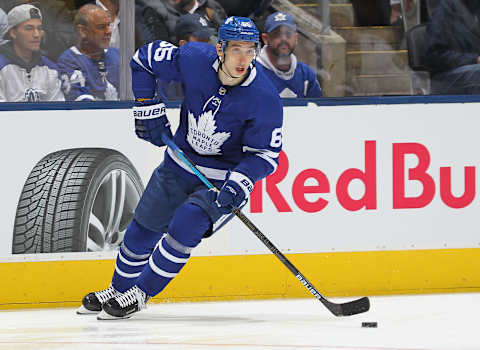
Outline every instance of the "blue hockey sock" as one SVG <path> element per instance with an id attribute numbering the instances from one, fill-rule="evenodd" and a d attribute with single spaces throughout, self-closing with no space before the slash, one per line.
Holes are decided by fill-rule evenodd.
<path id="1" fill-rule="evenodd" d="M 131 288 L 135 284 L 136 280 L 147 264 L 155 243 L 161 234 L 147 229 L 140 225 L 134 220 L 133 220 L 128 227 L 122 244 L 121 245 L 116 261 L 114 274 L 112 280 L 112 284 L 117 291 L 124 292 Z"/>
<path id="2" fill-rule="evenodd" d="M 155 249 L 147 264 L 136 282 L 137 286 L 150 296 L 154 296 L 161 292 L 167 285 L 179 272 L 185 264 L 190 256 L 191 250 L 199 244 L 203 236 L 211 226 L 211 224 L 208 214 L 198 206 L 190 203 L 185 203 L 177 209 L 169 225 L 169 232 L 160 240 Z"/>
<path id="3" fill-rule="evenodd" d="M 142 273 L 136 282 L 137 286 L 149 296 L 154 296 L 161 292 L 166 286 L 179 272 L 188 260 L 192 248 L 183 246 L 172 238 L 169 234 L 166 234 L 157 245 Z"/>

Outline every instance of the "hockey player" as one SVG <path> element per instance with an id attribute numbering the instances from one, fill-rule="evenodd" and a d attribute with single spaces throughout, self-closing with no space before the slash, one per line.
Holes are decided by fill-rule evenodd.
<path id="1" fill-rule="evenodd" d="M 317 80 L 315 72 L 306 64 L 297 60 L 297 58 L 293 53 L 298 41 L 298 35 L 293 17 L 289 13 L 277 12 L 268 16 L 265 25 L 265 33 L 262 34 L 262 38 L 265 44 L 260 53 L 258 61 L 265 69 L 266 74 L 268 75 L 276 87 L 281 97 L 286 98 L 314 98 L 322 96 L 321 88 Z"/>
<path id="2" fill-rule="evenodd" d="M 189 259 L 192 249 L 232 217 L 232 208 L 244 205 L 256 182 L 275 170 L 282 144 L 283 111 L 278 93 L 269 79 L 255 67 L 254 61 L 259 43 L 259 33 L 251 19 L 240 17 L 229 17 L 219 29 L 219 41 L 216 47 L 201 42 L 190 42 L 178 48 L 164 41 L 157 41 L 144 46 L 136 52 L 131 62 L 133 89 L 137 102 L 133 110 L 137 136 L 160 147 L 164 146 L 162 134 L 171 135 L 164 104 L 154 97 L 156 78 L 181 81 L 185 87 L 185 95 L 180 114 L 180 123 L 173 140 L 211 181 L 220 189 L 219 193 L 207 189 L 170 149 L 166 149 L 164 162 L 155 170 L 135 211 L 134 217 L 127 230 L 117 258 L 111 286 L 105 290 L 88 294 L 83 300 L 78 313 L 97 313 L 103 308 L 98 319 L 124 319 L 145 307 L 147 300 L 161 292 L 180 271 Z"/>

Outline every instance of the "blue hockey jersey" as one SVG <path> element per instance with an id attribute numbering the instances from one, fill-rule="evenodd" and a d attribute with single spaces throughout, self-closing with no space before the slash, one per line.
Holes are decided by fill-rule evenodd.
<path id="1" fill-rule="evenodd" d="M 105 50 L 102 58 L 98 60 L 94 60 L 82 54 L 78 48 L 74 46 L 64 52 L 59 58 L 57 62 L 59 68 L 63 83 L 64 92 L 67 100 L 73 100 L 77 101 L 86 100 L 118 100 L 120 55 L 118 49 L 112 48 Z"/>
<path id="2" fill-rule="evenodd" d="M 264 47 L 261 52 L 258 61 L 264 69 L 266 75 L 269 77 L 276 87 L 281 98 L 317 98 L 322 96 L 322 92 L 315 73 L 309 66 L 302 62 L 297 61 L 296 57 L 292 53 L 291 58 L 292 62 L 290 70 L 287 72 L 282 72 L 277 70 L 270 61 L 266 52 L 266 47 Z"/>
<path id="3" fill-rule="evenodd" d="M 184 84 L 185 96 L 181 109 L 179 126 L 174 136 L 174 141 L 192 160 L 207 177 L 213 180 L 225 180 L 228 170 L 237 171 L 249 177 L 254 182 L 266 176 L 275 170 L 282 145 L 282 135 L 283 113 L 281 101 L 275 88 L 264 74 L 251 65 L 248 77 L 239 85 L 232 87 L 222 85 L 218 77 L 219 62 L 215 48 L 207 43 L 190 42 L 178 48 L 164 41 L 156 41 L 140 48 L 132 58 L 131 65 L 133 76 L 133 90 L 136 98 L 153 98 L 156 88 L 156 78 L 167 81 L 175 80 Z M 168 148 L 165 155 L 165 164 L 180 173 L 191 172 Z"/>

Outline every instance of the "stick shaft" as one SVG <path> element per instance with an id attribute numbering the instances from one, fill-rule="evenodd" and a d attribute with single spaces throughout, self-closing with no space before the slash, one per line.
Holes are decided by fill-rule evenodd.
<path id="1" fill-rule="evenodd" d="M 320 301 L 336 316 L 341 316 L 350 315 L 367 311 L 369 308 L 369 303 L 367 298 L 358 299 L 349 303 L 341 304 L 332 303 L 321 294 L 307 279 L 287 258 L 253 223 L 250 219 L 237 208 L 233 208 L 233 212 L 251 232 L 255 234 L 264 245 L 283 263 L 300 282 L 314 297 Z M 167 146 L 181 159 L 208 188 L 218 190 L 195 165 L 174 142 L 165 135 L 161 138 Z M 350 305 L 350 307 L 341 308 L 345 305 Z"/>

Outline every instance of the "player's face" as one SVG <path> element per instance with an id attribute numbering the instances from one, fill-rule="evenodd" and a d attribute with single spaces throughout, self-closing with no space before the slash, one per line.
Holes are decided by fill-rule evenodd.
<path id="1" fill-rule="evenodd" d="M 267 45 L 276 56 L 289 56 L 294 50 L 297 44 L 298 38 L 298 33 L 290 27 L 282 25 L 266 35 Z M 263 38 L 265 39 L 265 35 Z"/>
<path id="2" fill-rule="evenodd" d="M 224 53 L 220 52 L 217 45 L 217 52 L 222 59 L 224 67 L 232 77 L 237 78 L 245 76 L 248 72 L 248 68 L 251 63 L 255 57 L 256 49 L 255 43 L 251 42 L 233 41 L 229 41 Z"/>
<path id="3" fill-rule="evenodd" d="M 20 24 L 11 30 L 10 34 L 16 46 L 20 47 L 23 50 L 34 52 L 40 50 L 40 46 L 41 40 L 44 34 L 44 31 L 42 27 L 42 23 L 40 19 L 31 19 Z"/>
<path id="4" fill-rule="evenodd" d="M 89 21 L 86 30 L 86 37 L 89 43 L 93 46 L 100 49 L 107 49 L 110 45 L 110 41 L 112 33 L 111 24 L 111 18 L 109 14 L 102 9 L 100 9 L 95 11 L 91 11 L 88 15 Z"/>

